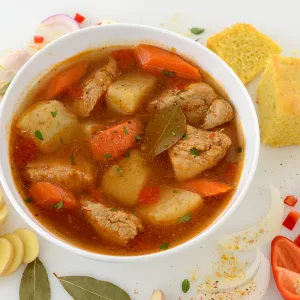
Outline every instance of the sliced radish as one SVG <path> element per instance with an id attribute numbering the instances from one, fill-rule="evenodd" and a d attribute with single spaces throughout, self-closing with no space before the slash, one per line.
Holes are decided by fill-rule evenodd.
<path id="1" fill-rule="evenodd" d="M 239 232 L 226 235 L 218 242 L 224 248 L 231 251 L 236 251 L 249 250 L 255 248 L 268 242 L 272 240 L 279 233 L 284 217 L 284 203 L 280 196 L 280 191 L 270 184 L 271 195 L 272 197 L 271 206 L 266 216 L 256 225 L 248 229 Z"/>
<path id="2" fill-rule="evenodd" d="M 29 53 L 26 51 L 15 51 L 10 54 L 5 56 L 0 59 L 0 95 L 4 95 L 5 92 L 8 86 L 16 74 L 20 69 L 27 61 L 30 57 Z"/>
<path id="3" fill-rule="evenodd" d="M 51 16 L 46 19 L 37 27 L 35 31 L 34 36 L 43 37 L 43 41 L 35 44 L 34 40 L 30 43 L 27 50 L 33 55 L 35 53 L 46 45 L 58 38 L 73 31 L 81 29 L 80 28 L 79 24 L 71 17 L 67 15 L 61 14 Z"/>

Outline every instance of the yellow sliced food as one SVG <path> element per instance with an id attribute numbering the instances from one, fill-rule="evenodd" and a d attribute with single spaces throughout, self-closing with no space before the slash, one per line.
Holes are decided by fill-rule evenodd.
<path id="1" fill-rule="evenodd" d="M 1 237 L 9 241 L 12 245 L 14 249 L 14 259 L 11 265 L 8 270 L 4 273 L 4 277 L 5 276 L 9 275 L 15 272 L 20 266 L 23 262 L 24 256 L 24 245 L 21 239 L 18 235 L 14 233 L 9 233 L 11 234 L 6 234 Z"/>
<path id="2" fill-rule="evenodd" d="M 24 245 L 24 255 L 23 264 L 27 264 L 35 260 L 38 255 L 39 251 L 39 243 L 38 239 L 36 235 L 33 231 L 23 228 L 19 228 L 21 229 L 17 229 L 14 233 L 18 235 L 22 241 Z"/>
<path id="3" fill-rule="evenodd" d="M 10 267 L 13 261 L 14 257 L 14 250 L 13 246 L 8 240 L 4 238 L 0 238 L 0 276 L 4 274 Z"/>
<path id="4" fill-rule="evenodd" d="M 8 216 L 8 208 L 6 204 L 4 204 L 4 205 L 0 210 L 0 226 L 4 224 L 7 220 Z"/>
<path id="5" fill-rule="evenodd" d="M 2 209 L 5 203 L 3 196 L 3 194 L 1 190 L 0 191 L 0 211 Z"/>

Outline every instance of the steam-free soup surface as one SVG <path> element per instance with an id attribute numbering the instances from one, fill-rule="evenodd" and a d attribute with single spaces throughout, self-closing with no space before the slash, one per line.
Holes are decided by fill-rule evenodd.
<path id="1" fill-rule="evenodd" d="M 11 164 L 17 186 L 27 206 L 37 219 L 52 232 L 71 243 L 88 250 L 115 255 L 137 255 L 166 250 L 194 237 L 212 223 L 221 213 L 231 199 L 238 182 L 243 160 L 243 139 L 233 107 L 226 95 L 211 78 L 196 66 L 174 53 L 148 45 L 139 45 L 134 47 L 114 47 L 81 54 L 57 66 L 34 87 L 25 100 L 26 109 L 18 113 L 12 126 L 11 141 Z"/>

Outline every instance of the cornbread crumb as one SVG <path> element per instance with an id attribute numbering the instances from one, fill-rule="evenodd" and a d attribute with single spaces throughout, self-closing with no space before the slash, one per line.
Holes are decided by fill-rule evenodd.
<path id="1" fill-rule="evenodd" d="M 300 145 L 300 59 L 293 57 L 282 57 L 278 55 L 273 55 L 270 60 L 263 74 L 259 84 L 257 93 L 259 105 L 261 137 L 264 144 L 276 147 L 287 146 L 294 144 Z"/>
<path id="2" fill-rule="evenodd" d="M 238 23 L 229 28 L 227 28 L 223 31 L 209 38 L 207 42 L 207 47 L 225 61 L 236 73 L 244 84 L 248 83 L 256 76 L 263 71 L 271 54 L 279 54 L 281 51 L 281 47 L 273 41 L 267 36 L 257 30 L 253 25 Z"/>

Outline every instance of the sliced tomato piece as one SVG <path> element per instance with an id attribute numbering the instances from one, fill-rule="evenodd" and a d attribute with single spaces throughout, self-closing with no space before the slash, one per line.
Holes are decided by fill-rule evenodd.
<path id="1" fill-rule="evenodd" d="M 293 230 L 300 217 L 300 213 L 296 212 L 297 211 L 292 210 L 287 216 L 283 223 L 283 227 L 284 226 L 290 230 Z"/>
<path id="2" fill-rule="evenodd" d="M 272 241 L 271 248 L 271 259 L 272 269 L 275 281 L 278 289 L 285 300 L 300 300 L 300 295 L 297 295 L 296 290 L 294 285 L 297 278 L 300 278 L 300 248 L 294 243 L 288 239 L 282 236 L 278 236 Z"/>
<path id="3" fill-rule="evenodd" d="M 300 233 L 294 241 L 295 244 L 300 247 Z"/>
<path id="4" fill-rule="evenodd" d="M 284 201 L 284 203 L 290 206 L 294 207 L 297 202 L 298 202 L 297 198 L 294 196 L 290 196 L 292 195 L 288 196 L 287 196 Z"/>

